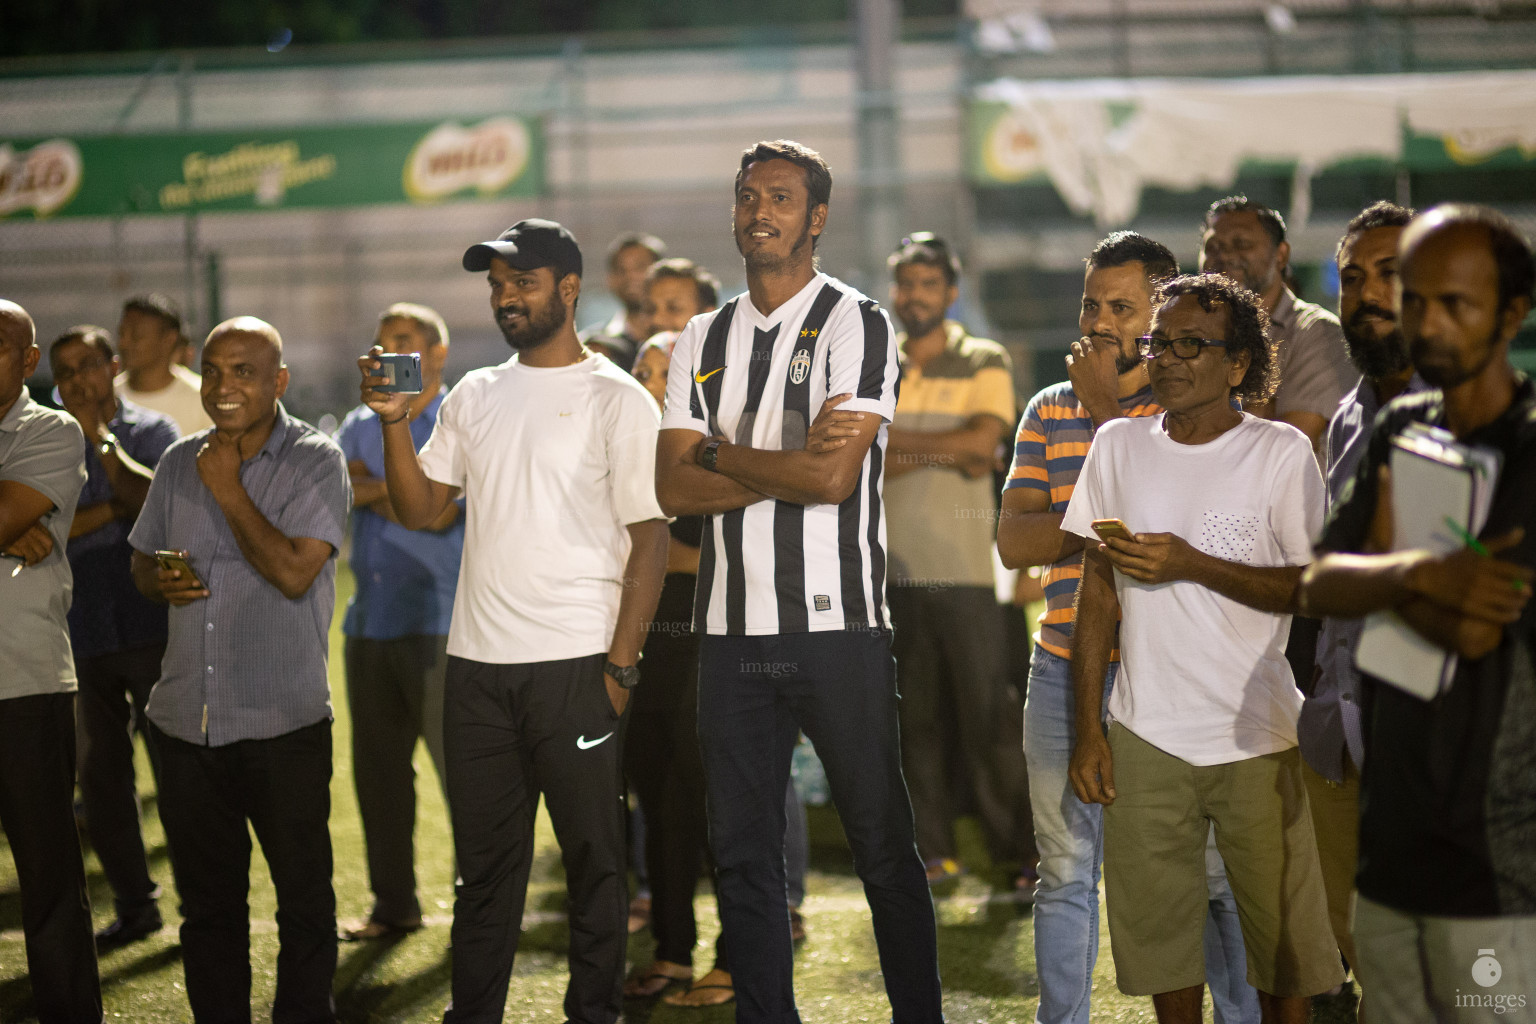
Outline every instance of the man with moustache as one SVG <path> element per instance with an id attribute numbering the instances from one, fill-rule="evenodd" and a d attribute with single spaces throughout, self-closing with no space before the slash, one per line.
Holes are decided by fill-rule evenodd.
<path id="1" fill-rule="evenodd" d="M 1291 598 L 1322 516 L 1322 482 L 1305 435 L 1287 425 L 1262 420 L 1234 409 L 1233 400 L 1264 401 L 1276 383 L 1265 315 L 1254 294 L 1220 274 L 1179 277 L 1161 286 L 1143 351 L 1162 416 L 1113 422 L 1097 433 L 1061 527 L 1085 539 L 1072 662 L 1076 743 L 1068 776 L 1079 799 L 1104 805 L 1104 861 L 1112 946 L 1119 987 L 1128 994 L 1151 994 L 1161 1022 L 1199 1022 L 1204 978 L 1201 937 L 1208 899 L 1205 847 L 1212 825 L 1241 919 L 1249 983 L 1257 988 L 1264 1021 L 1305 1022 L 1312 997 L 1342 982 L 1300 770 L 1294 723 L 1301 699 L 1282 653 Z M 1122 657 L 1104 729 L 1101 680 L 1117 643 Z M 1097 543 L 1096 520 L 1121 519 L 1134 534 Z"/>
<path id="2" fill-rule="evenodd" d="M 1428 701 L 1365 676 L 1368 728 L 1361 776 L 1358 891 L 1353 924 L 1361 985 L 1370 996 L 1371 1018 L 1396 1022 L 1495 1021 L 1528 1007 L 1536 978 L 1536 761 L 1536 670 L 1536 608 L 1529 602 L 1536 548 L 1536 388 L 1508 360 L 1510 344 L 1530 309 L 1536 271 L 1530 245 L 1504 216 L 1486 207 L 1452 203 L 1417 215 L 1398 242 L 1397 314 L 1415 371 L 1434 390 L 1395 399 L 1378 417 L 1349 489 L 1332 511 L 1318 550 L 1325 553 L 1305 576 L 1296 603 L 1319 614 L 1354 617 L 1391 608 L 1430 642 L 1459 655 L 1450 684 Z M 1460 442 L 1498 451 L 1503 458 L 1481 542 L 1447 555 L 1393 550 L 1393 502 L 1383 490 L 1392 440 L 1412 422 L 1444 428 Z"/>
<path id="3" fill-rule="evenodd" d="M 667 526 L 654 494 L 653 467 L 658 414 L 654 403 L 635 379 L 580 344 L 574 326 L 583 262 L 573 235 L 552 220 L 528 219 L 464 253 L 464 269 L 487 274 L 494 317 L 514 354 L 505 364 L 468 373 L 444 398 L 432 434 L 418 455 L 407 426 L 411 396 L 376 391 L 379 347 L 360 359 L 363 400 L 383 426 L 385 478 L 391 507 L 402 526 L 418 530 L 440 517 L 461 492 L 467 500 L 465 543 L 449 636 L 443 727 L 448 794 L 459 872 L 453 926 L 452 998 L 445 1024 L 502 1021 L 532 860 L 535 813 L 542 793 L 566 864 L 571 938 L 565 1012 L 573 1024 L 610 1024 L 619 1015 L 627 929 L 622 763 L 625 714 L 648 624 L 654 614 L 666 567 Z"/>
<path id="4" fill-rule="evenodd" d="M 1348 360 L 1338 319 L 1323 308 L 1300 299 L 1284 282 L 1290 255 L 1284 219 L 1277 212 L 1240 194 L 1212 203 L 1203 220 L 1199 264 L 1201 273 L 1223 273 L 1259 296 L 1270 319 L 1271 335 L 1277 347 L 1279 385 L 1272 400 L 1246 411 L 1296 425 L 1319 450 L 1323 433 L 1343 396 L 1358 381 L 1358 373 Z"/>
<path id="5" fill-rule="evenodd" d="M 80 425 L 88 441 L 85 450 L 87 478 L 70 530 L 68 556 L 75 579 L 75 594 L 69 613 L 71 641 L 79 680 L 77 707 L 78 774 L 88 833 L 114 895 L 116 919 L 96 935 L 99 951 L 141 939 L 161 929 L 163 922 L 156 901 L 161 891 L 150 875 L 140 828 L 140 808 L 135 780 L 133 732 L 145 732 L 145 710 L 151 689 L 159 676 L 167 635 L 166 608 L 143 597 L 133 583 L 128 535 L 148 492 L 155 464 L 179 435 L 173 420 L 114 396 L 113 379 L 118 367 L 106 330 L 82 325 L 65 332 L 49 348 L 49 362 L 62 405 Z M 159 763 L 156 748 L 147 744 L 152 767 Z"/>
<path id="6" fill-rule="evenodd" d="M 67 619 L 73 582 L 65 550 L 68 531 L 85 478 L 82 432 L 73 417 L 34 402 L 24 386 L 40 360 L 32 317 L 18 304 L 0 298 L 0 611 L 0 809 L 0 828 L 6 833 L 20 888 L 20 913 L 33 1001 L 40 1024 L 103 1024 L 103 1011 L 83 861 L 74 816 L 76 674 L 70 648 Z"/>
<path id="7" fill-rule="evenodd" d="M 1363 379 L 1342 401 L 1325 434 L 1325 479 L 1329 506 L 1339 503 L 1365 451 L 1377 412 L 1396 395 L 1421 391 L 1426 386 L 1414 373 L 1394 307 L 1398 240 L 1414 212 L 1383 200 L 1367 208 L 1350 221 L 1335 253 L 1340 277 L 1339 311 L 1345 346 Z M 1324 620 L 1317 646 L 1317 671 L 1297 724 L 1298 739 L 1334 933 L 1345 959 L 1354 969 L 1357 959 L 1349 923 L 1358 845 L 1360 767 L 1363 756 L 1360 678 L 1353 661 L 1363 625 L 1360 619 L 1331 618 Z"/>
<path id="8" fill-rule="evenodd" d="M 605 324 L 591 328 L 580 335 L 582 343 L 605 355 L 624 370 L 631 370 L 643 342 L 658 329 L 651 324 L 645 308 L 647 272 L 652 265 L 666 256 L 666 244 L 660 239 L 643 231 L 620 235 L 610 245 L 607 258 L 607 288 L 621 304 L 621 309 Z"/>
<path id="9" fill-rule="evenodd" d="M 327 672 L 328 632 L 334 601 L 335 556 L 342 543 L 351 499 L 343 453 L 325 434 L 289 415 L 280 401 L 290 381 L 278 332 L 263 320 L 243 315 L 225 321 L 211 331 L 202 353 L 202 399 L 213 428 L 180 440 L 164 453 L 130 538 L 134 581 L 146 598 L 169 605 L 169 643 L 147 710 L 160 760 L 159 809 L 175 866 L 183 917 L 180 934 L 188 998 L 196 1022 L 249 1021 L 250 1011 L 249 911 L 250 829 L 254 829 L 276 889 L 279 945 L 273 1024 L 308 1024 L 335 1020 L 332 986 L 337 946 L 330 835 L 331 713 Z M 158 550 L 181 550 L 195 576 L 157 565 Z"/>
<path id="10" fill-rule="evenodd" d="M 760 142 L 743 153 L 734 185 L 734 237 L 745 264 L 749 291 L 689 323 L 676 343 L 657 455 L 657 494 L 669 514 L 706 514 L 694 624 L 700 632 L 699 736 L 706 777 L 709 826 L 725 940 L 729 946 L 739 1022 L 796 1020 L 790 921 L 785 902 L 785 790 L 796 736 L 803 730 L 821 757 L 868 898 L 887 993 L 898 1022 L 938 1022 L 942 1017 L 934 918 L 900 763 L 895 670 L 885 603 L 886 544 L 881 493 L 887 424 L 895 412 L 899 358 L 889 320 L 875 303 L 816 269 L 814 249 L 827 221 L 832 175 L 820 155 L 797 142 Z M 819 412 L 830 405 L 852 417 L 831 437 Z"/>
<path id="11" fill-rule="evenodd" d="M 1103 238 L 1087 259 L 1079 325 L 1082 336 L 1067 358 L 1068 380 L 1046 388 L 1031 400 L 1019 425 L 1012 467 L 1003 493 L 997 543 L 1001 560 L 1012 569 L 1043 564 L 1047 606 L 1031 659 L 1024 724 L 1030 802 L 1039 861 L 1033 908 L 1037 974 L 1042 992 L 1036 1019 L 1044 1024 L 1086 1024 L 1089 1018 L 1093 968 L 1096 959 L 1102 818 L 1100 808 L 1076 799 L 1066 775 L 1073 748 L 1073 699 L 1070 676 L 1074 599 L 1082 562 L 1083 540 L 1060 527 L 1085 455 L 1099 427 L 1117 418 L 1153 415 L 1161 411 L 1150 391 L 1145 363 L 1136 346 L 1150 324 L 1152 296 L 1160 282 L 1178 274 L 1177 260 L 1166 247 L 1141 235 L 1122 231 Z M 1214 992 L 1225 958 L 1242 963 L 1241 942 L 1228 943 L 1210 957 Z M 1112 662 L 1103 679 L 1106 695 L 1115 677 Z M 1231 894 L 1226 892 L 1220 909 L 1231 911 Z"/>
<path id="12" fill-rule="evenodd" d="M 958 875 L 949 769 L 959 753 L 993 858 L 1033 885 L 1034 848 L 1018 698 L 1007 680 L 1004 623 L 993 580 L 994 502 L 992 474 L 999 442 L 1015 416 L 1011 360 L 997 342 L 971 336 L 961 324 L 944 316 L 958 297 L 959 262 L 942 239 L 923 231 L 909 238 L 890 256 L 892 309 L 906 331 L 896 337 L 902 360 L 902 386 L 888 437 L 889 462 L 885 490 L 890 547 L 893 650 L 901 667 L 901 733 L 904 772 L 913 804 L 919 850 L 932 884 Z"/>
<path id="13" fill-rule="evenodd" d="M 1296 296 L 1286 283 L 1290 254 L 1285 222 L 1278 212 L 1238 194 L 1212 203 L 1203 221 L 1199 260 L 1202 273 L 1224 273 L 1259 296 L 1270 319 L 1270 336 L 1276 347 L 1279 383 L 1272 400 L 1246 409 L 1256 415 L 1289 423 L 1307 434 L 1323 468 L 1322 434 L 1343 397 L 1358 381 L 1358 373 L 1347 358 L 1338 321 L 1331 313 Z M 1306 686 L 1313 676 L 1320 622 L 1310 617 L 1295 616 L 1286 652 L 1295 678 Z"/>
<path id="14" fill-rule="evenodd" d="M 417 893 L 413 843 L 416 808 L 414 756 L 418 741 L 424 741 L 440 782 L 443 778 L 442 713 L 447 640 L 464 538 L 461 502 L 452 502 L 424 530 L 410 531 L 399 524 L 390 505 L 385 478 L 382 427 L 375 412 L 361 404 L 346 417 L 334 438 L 346 456 L 353 489 L 351 568 L 357 584 L 343 621 L 345 674 L 352 721 L 353 772 L 374 902 L 365 922 L 347 926 L 341 937 L 353 941 L 397 936 L 421 927 L 422 913 Z M 445 322 L 431 308 L 402 301 L 381 312 L 375 339 L 384 352 L 419 354 L 423 389 L 408 400 L 411 442 L 419 449 L 431 434 L 446 391 L 441 380 L 450 340 Z"/>

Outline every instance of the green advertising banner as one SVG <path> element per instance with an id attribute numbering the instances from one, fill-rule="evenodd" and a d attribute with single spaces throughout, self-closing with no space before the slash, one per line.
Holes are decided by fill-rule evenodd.
<path id="1" fill-rule="evenodd" d="M 468 125 L 453 121 L 297 128 L 282 130 L 0 140 L 0 218 L 215 212 L 404 203 L 421 205 L 453 200 L 540 195 L 544 186 L 544 141 L 538 120 L 499 116 Z"/>

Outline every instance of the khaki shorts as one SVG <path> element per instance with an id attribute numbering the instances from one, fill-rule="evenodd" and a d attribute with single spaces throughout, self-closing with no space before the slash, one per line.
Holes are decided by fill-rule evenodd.
<path id="1" fill-rule="evenodd" d="M 1302 771 L 1308 797 L 1327 899 L 1331 926 L 1340 950 L 1358 976 L 1358 957 L 1351 931 L 1351 910 L 1354 893 L 1354 881 L 1358 864 L 1359 790 L 1360 776 L 1346 754 L 1344 761 L 1345 778 L 1342 784 L 1332 783 L 1303 762 Z"/>
<path id="2" fill-rule="evenodd" d="M 1146 996 L 1204 984 L 1203 931 L 1209 905 L 1204 854 L 1211 822 L 1235 899 L 1247 955 L 1249 985 L 1278 998 L 1321 994 L 1344 980 L 1338 950 L 1330 925 L 1317 847 L 1296 749 L 1215 766 L 1194 766 L 1155 747 L 1115 722 L 1109 732 L 1116 800 L 1104 812 L 1104 872 L 1112 951 L 1121 992 Z"/>

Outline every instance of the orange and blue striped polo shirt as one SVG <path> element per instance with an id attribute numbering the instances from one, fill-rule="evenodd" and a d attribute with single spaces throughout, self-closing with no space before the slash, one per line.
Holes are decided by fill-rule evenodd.
<path id="1" fill-rule="evenodd" d="M 1029 402 L 1016 434 L 1014 459 L 1004 490 L 1021 487 L 1048 492 L 1051 512 L 1065 513 L 1093 438 L 1093 423 L 1068 381 L 1045 388 Z M 1082 570 L 1082 556 L 1080 552 L 1047 566 L 1041 580 L 1048 605 L 1040 620 L 1038 643 L 1051 653 L 1070 659 L 1075 595 Z M 1149 386 L 1119 401 L 1122 412 L 1129 417 L 1156 415 L 1164 410 L 1155 402 Z"/>

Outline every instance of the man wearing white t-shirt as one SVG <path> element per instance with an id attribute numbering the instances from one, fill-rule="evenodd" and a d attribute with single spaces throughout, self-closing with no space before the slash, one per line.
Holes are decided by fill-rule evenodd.
<path id="1" fill-rule="evenodd" d="M 212 423 L 202 404 L 200 376 L 176 361 L 176 355 L 185 340 L 180 312 L 169 297 L 156 293 L 131 297 L 124 305 L 118 331 L 119 354 L 124 370 L 114 381 L 115 391 L 120 398 L 170 417 L 183 437 L 210 427 Z"/>
<path id="2" fill-rule="evenodd" d="M 1205 844 L 1211 822 L 1237 903 L 1248 957 L 1248 980 L 1259 992 L 1264 1021 L 1306 1021 L 1312 996 L 1342 982 L 1300 770 L 1295 725 L 1302 699 L 1284 656 L 1289 602 L 1322 521 L 1324 488 L 1307 437 L 1292 426 L 1243 414 L 1232 401 L 1263 402 L 1273 391 L 1276 373 L 1266 316 L 1256 296 L 1222 275 L 1178 277 L 1162 286 L 1143 350 L 1162 415 L 1109 422 L 1096 435 L 1061 527 L 1087 539 L 1072 664 L 1076 703 L 1076 743 L 1068 775 L 1080 800 L 1104 804 L 1105 872 L 1112 950 L 1122 992 L 1152 995 L 1160 1022 L 1200 1020 L 1203 987 L 1202 934 L 1206 911 Z M 1122 666 L 1110 700 L 1108 737 L 1102 725 L 1102 681 L 1117 634 Z M 1096 543 L 1095 520 L 1120 519 L 1135 536 Z"/>
<path id="3" fill-rule="evenodd" d="M 417 457 L 407 425 L 409 395 L 376 391 L 379 348 L 360 359 L 363 400 L 382 422 L 387 488 L 396 517 L 411 530 L 427 525 L 463 492 L 467 502 L 465 542 L 449 635 L 443 730 L 447 788 L 459 869 L 453 928 L 452 1000 L 444 1024 L 502 1021 L 532 857 L 535 812 L 542 793 L 563 852 L 569 898 L 571 975 L 563 1008 L 572 1024 L 611 1024 L 621 1011 L 627 908 L 621 768 L 624 716 L 647 626 L 654 613 L 664 577 L 668 534 L 652 485 L 658 411 L 640 383 L 579 343 L 573 320 L 581 283 L 581 255 L 574 237 L 554 221 L 524 220 L 493 241 L 472 246 L 462 259 L 466 270 L 487 272 L 494 316 L 514 354 L 506 363 L 467 374 L 444 398 L 433 433 Z"/>

